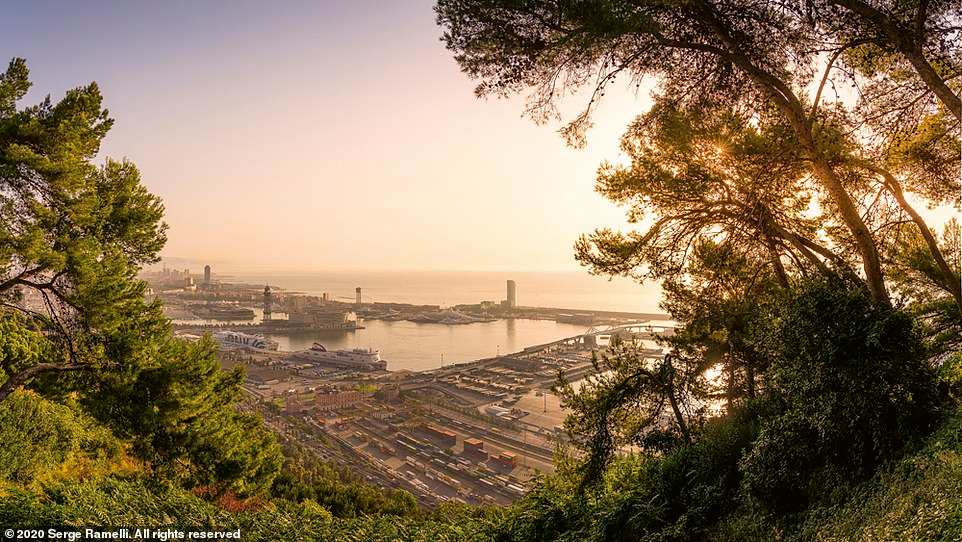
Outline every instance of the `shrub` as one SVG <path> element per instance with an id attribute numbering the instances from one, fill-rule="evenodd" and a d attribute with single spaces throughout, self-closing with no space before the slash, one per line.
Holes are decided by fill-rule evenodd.
<path id="1" fill-rule="evenodd" d="M 871 480 L 854 490 L 847 502 L 811 509 L 792 539 L 829 541 L 862 540 L 894 542 L 904 540 L 957 541 L 962 533 L 962 412 L 957 412 L 945 420 L 939 430 L 930 435 L 923 446 L 882 470 Z"/>
<path id="2" fill-rule="evenodd" d="M 746 494 L 763 507 L 781 512 L 800 509 L 828 487 L 820 478 L 828 478 L 828 485 L 871 477 L 878 465 L 896 455 L 906 443 L 932 426 L 939 403 L 933 370 L 927 363 L 922 344 L 909 315 L 899 310 L 875 304 L 862 288 L 835 281 L 820 280 L 803 283 L 798 290 L 774 305 L 772 324 L 766 339 L 772 364 L 769 376 L 769 394 L 782 413 L 763 420 L 759 438 L 741 464 Z"/>
<path id="3" fill-rule="evenodd" d="M 962 401 L 962 353 L 955 353 L 940 365 L 938 373 L 940 383 L 945 388 L 947 393 L 954 401 L 958 402 Z"/>
<path id="4" fill-rule="evenodd" d="M 353 477 L 347 469 L 338 470 L 333 463 L 321 461 L 312 456 L 311 451 L 290 443 L 285 450 L 287 457 L 270 490 L 271 496 L 296 502 L 313 501 L 327 509 L 336 517 L 343 518 L 375 514 L 416 517 L 421 514 L 417 500 L 405 490 L 380 488 Z"/>
<path id="5" fill-rule="evenodd" d="M 757 404 L 751 403 L 727 416 L 710 421 L 701 429 L 695 444 L 677 447 L 660 457 L 633 454 L 621 457 L 611 463 L 599 485 L 579 494 L 579 477 L 576 469 L 546 478 L 511 510 L 502 528 L 501 538 L 508 540 L 639 541 L 698 539 L 717 520 L 737 505 L 740 475 L 737 462 L 756 435 L 754 420 Z"/>
<path id="6" fill-rule="evenodd" d="M 90 417 L 80 413 L 67 406 L 46 400 L 32 391 L 18 390 L 0 402 L 0 478 L 21 484 L 29 484 L 59 477 L 81 476 L 92 471 L 115 467 L 118 460 L 122 459 L 122 446 L 107 429 L 97 425 Z"/>
<path id="7" fill-rule="evenodd" d="M 81 482 L 69 481 L 54 485 L 40 492 L 13 488 L 0 496 L 0 524 L 21 526 L 27 528 L 53 525 L 148 526 L 154 529 L 190 527 L 194 529 L 240 530 L 244 541 L 307 541 L 326 540 L 413 542 L 488 542 L 486 517 L 464 513 L 448 519 L 438 518 L 423 519 L 381 515 L 342 519 L 333 518 L 328 510 L 310 499 L 298 504 L 277 498 L 261 508 L 231 512 L 173 485 L 140 477 L 126 478 L 106 478 Z"/>
<path id="8" fill-rule="evenodd" d="M 218 363 L 216 346 L 210 338 L 193 343 L 168 337 L 158 344 L 151 356 L 136 366 L 129 364 L 124 371 L 102 371 L 90 376 L 89 390 L 81 390 L 81 402 L 88 411 L 122 438 L 131 443 L 131 453 L 149 464 L 156 474 L 189 487 L 202 486 L 233 492 L 245 497 L 266 492 L 280 468 L 282 454 L 276 438 L 257 415 L 241 412 L 238 405 L 242 396 L 243 371 L 239 370 L 223 371 Z"/>

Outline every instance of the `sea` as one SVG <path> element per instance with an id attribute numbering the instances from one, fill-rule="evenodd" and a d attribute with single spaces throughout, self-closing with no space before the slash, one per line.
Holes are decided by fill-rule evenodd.
<path id="1" fill-rule="evenodd" d="M 506 280 L 515 280 L 518 305 L 525 306 L 651 313 L 658 312 L 661 290 L 656 283 L 641 284 L 622 277 L 611 278 L 591 275 L 585 271 L 554 272 L 436 271 L 402 271 L 390 272 L 358 271 L 328 271 L 312 273 L 237 271 L 221 275 L 214 267 L 214 278 L 229 282 L 246 282 L 254 284 L 266 284 L 286 290 L 316 295 L 326 292 L 333 293 L 339 300 L 354 300 L 355 288 L 362 287 L 362 301 L 367 302 L 394 302 L 448 306 L 477 303 L 481 301 L 499 301 L 506 298 Z"/>
<path id="2" fill-rule="evenodd" d="M 510 279 L 516 282 L 518 305 L 523 306 L 647 313 L 657 313 L 661 292 L 657 284 L 640 284 L 624 278 L 607 279 L 582 272 L 408 271 L 386 272 L 356 271 L 331 271 L 304 273 L 236 270 L 222 275 L 214 267 L 214 276 L 216 280 L 254 284 L 269 284 L 272 288 L 318 296 L 326 292 L 343 301 L 354 300 L 355 288 L 361 288 L 363 302 L 389 302 L 449 306 L 499 300 L 506 298 L 506 281 Z M 523 348 L 585 333 L 589 326 L 560 323 L 549 320 L 506 319 L 493 322 L 453 325 L 373 320 L 361 321 L 364 328 L 355 331 L 290 333 L 270 336 L 278 341 L 280 350 L 301 350 L 319 342 L 329 349 L 370 348 L 379 350 L 391 370 L 430 370 L 441 366 L 519 351 Z"/>

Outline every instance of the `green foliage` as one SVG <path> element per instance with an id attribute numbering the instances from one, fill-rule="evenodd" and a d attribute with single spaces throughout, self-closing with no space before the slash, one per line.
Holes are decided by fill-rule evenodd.
<path id="1" fill-rule="evenodd" d="M 239 499 L 237 494 L 199 488 L 191 492 L 181 487 L 194 482 L 131 463 L 124 451 L 126 445 L 88 415 L 76 409 L 43 398 L 32 391 L 19 390 L 0 405 L 0 523 L 19 526 L 88 525 L 182 527 L 186 525 L 221 530 L 241 529 L 246 540 L 488 540 L 486 534 L 497 517 L 493 512 L 451 505 L 430 514 L 422 513 L 411 495 L 402 491 L 387 492 L 356 482 L 342 482 L 331 466 L 315 462 L 309 474 L 293 483 L 302 493 L 290 499 L 277 495 Z M 307 492 L 333 504 L 344 519 L 336 519 L 330 508 L 307 496 Z M 224 450 L 220 466 L 233 457 L 229 451 Z M 284 485 L 284 476 L 275 481 L 276 489 Z M 215 473 L 220 481 L 233 478 Z"/>
<path id="2" fill-rule="evenodd" d="M 309 500 L 298 504 L 279 499 L 266 503 L 252 503 L 244 510 L 228 511 L 191 493 L 165 483 L 136 477 L 127 479 L 117 478 L 57 484 L 39 493 L 13 488 L 0 495 L 0 523 L 25 527 L 45 527 L 50 525 L 149 526 L 154 529 L 167 527 L 220 530 L 241 530 L 243 540 L 260 541 L 288 540 L 292 541 L 345 540 L 353 541 L 478 542 L 490 540 L 487 531 L 490 520 L 482 514 L 463 513 L 447 518 L 437 517 L 418 519 L 379 515 L 335 520 L 326 509 Z"/>
<path id="3" fill-rule="evenodd" d="M 501 528 L 501 540 L 661 541 L 698 539 L 716 521 L 736 506 L 740 479 L 738 461 L 756 433 L 752 412 L 740 408 L 730 416 L 713 420 L 704 426 L 696 443 L 671 450 L 661 457 L 638 455 L 621 456 L 610 464 L 601 483 L 579 495 L 579 473 L 562 471 L 544 480 L 511 509 Z"/>
<path id="4" fill-rule="evenodd" d="M 672 451 L 661 459 L 654 461 L 641 480 L 620 480 L 620 489 L 616 486 L 599 510 L 602 525 L 597 540 L 689 540 L 697 537 L 736 503 L 738 480 L 737 461 L 753 437 L 752 425 L 747 420 L 735 418 L 710 423 L 702 432 L 697 443 Z"/>
<path id="5" fill-rule="evenodd" d="M 802 507 L 837 480 L 858 480 L 870 476 L 879 465 L 893 457 L 916 436 L 930 428 L 940 405 L 933 371 L 928 364 L 912 319 L 906 313 L 874 303 L 862 287 L 827 281 L 809 281 L 789 295 L 780 296 L 773 308 L 773 324 L 767 338 L 771 365 L 768 394 L 780 406 L 780 413 L 762 421 L 761 435 L 741 463 L 745 490 L 761 506 L 782 512 Z M 826 480 L 820 480 L 818 473 L 825 469 Z"/>
<path id="6" fill-rule="evenodd" d="M 664 297 L 662 305 L 681 326 L 675 334 L 660 340 L 672 353 L 663 359 L 655 359 L 639 350 L 639 345 L 616 343 L 595 361 L 595 374 L 574 387 L 562 378 L 557 387 L 564 406 L 571 411 L 564 424 L 573 442 L 585 452 L 584 471 L 588 482 L 598 478 L 607 462 L 619 448 L 630 445 L 652 452 L 664 452 L 691 440 L 705 420 L 724 405 L 730 411 L 743 401 L 756 397 L 766 377 L 770 359 L 760 339 L 772 323 L 768 302 L 777 296 L 778 284 L 771 271 L 729 243 L 720 244 L 705 240 L 694 243 L 684 277 L 675 277 L 663 282 Z"/>
<path id="7" fill-rule="evenodd" d="M 643 444 L 646 435 L 664 425 L 670 427 L 669 440 L 690 439 L 688 424 L 678 405 L 690 403 L 692 382 L 698 375 L 678 373 L 686 367 L 677 367 L 669 361 L 653 360 L 641 354 L 636 343 L 615 344 L 611 351 L 593 359 L 595 373 L 576 387 L 560 375 L 555 390 L 561 398 L 562 406 L 572 412 L 565 419 L 564 426 L 573 443 L 584 451 L 586 459 L 582 467 L 586 484 L 595 482 L 603 473 L 606 466 L 616 452 L 626 445 Z M 674 424 L 663 421 L 674 415 Z"/>
<path id="8" fill-rule="evenodd" d="M 33 392 L 21 390 L 13 394 L 5 401 L 0 404 L 0 479 L 24 485 L 32 485 L 61 477 L 77 476 L 94 471 L 115 469 L 122 455 L 122 444 L 112 434 L 89 417 L 69 407 L 45 400 Z"/>
<path id="9" fill-rule="evenodd" d="M 960 227 L 958 220 L 952 218 L 946 223 L 939 243 L 953 277 L 946 277 L 939 268 L 921 235 L 916 231 L 904 227 L 893 253 L 891 268 L 891 275 L 899 291 L 910 301 L 924 303 L 952 293 L 950 283 L 962 280 L 960 273 Z"/>
<path id="10" fill-rule="evenodd" d="M 135 165 L 108 159 L 101 167 L 93 163 L 111 123 L 96 83 L 32 107 L 17 108 L 30 86 L 25 61 L 15 59 L 0 77 L 0 525 L 70 524 L 239 527 L 247 540 L 693 540 L 707 538 L 949 538 L 961 532 L 959 419 L 930 440 L 928 446 L 886 471 L 934 422 L 942 405 L 925 346 L 941 345 L 940 381 L 950 396 L 958 397 L 958 319 L 944 323 L 947 290 L 958 304 L 958 235 L 951 270 L 930 238 L 889 242 L 891 217 L 880 210 L 886 191 L 898 201 L 897 213 L 915 213 L 903 200 L 899 181 L 881 165 L 909 178 L 906 185 L 934 202 L 956 200 L 958 101 L 941 78 L 959 62 L 946 54 L 933 66 L 924 57 L 947 49 L 920 36 L 948 35 L 951 7 L 945 2 L 864 7 L 874 15 L 827 2 L 792 4 L 439 0 L 436 10 L 445 41 L 468 74 L 481 79 L 478 94 L 507 94 L 535 87 L 529 110 L 543 120 L 554 114 L 559 92 L 593 82 L 595 92 L 583 113 L 561 131 L 573 145 L 583 143 L 591 113 L 606 86 L 625 73 L 640 85 L 642 77 L 659 77 L 657 106 L 633 125 L 622 145 L 631 160 L 628 167 L 605 166 L 598 187 L 611 199 L 630 205 L 629 219 L 650 224 L 647 232 L 625 236 L 604 230 L 578 243 L 578 258 L 598 272 L 666 279 L 666 307 L 686 326 L 668 344 L 673 350 L 664 360 L 647 359 L 627 344 L 595 361 L 599 376 L 577 391 L 561 379 L 564 402 L 575 414 L 565 422 L 576 444 L 588 455 L 563 462 L 516 506 L 501 512 L 448 505 L 433 513 L 421 512 L 411 494 L 378 490 L 329 465 L 294 457 L 282 469 L 278 443 L 258 418 L 238 410 L 243 372 L 220 370 L 209 338 L 194 345 L 172 339 L 159 304 L 144 302 L 145 285 L 135 278 L 142 265 L 155 261 L 166 239 L 162 204 L 143 187 Z M 811 67 L 826 53 L 872 78 L 857 110 L 822 104 L 806 92 L 819 80 Z M 882 268 L 935 330 L 925 345 L 910 313 L 890 307 Z M 830 85 L 849 81 L 846 70 L 826 70 Z M 24 291 L 42 300 L 42 311 L 22 303 Z M 126 450 L 145 463 L 125 472 Z M 903 22 L 928 31 L 908 40 Z M 728 408 L 714 419 L 706 414 L 723 399 Z M 849 270 L 862 258 L 865 282 Z M 889 109 L 885 95 L 911 104 Z M 628 445 L 646 453 L 617 457 Z M 947 114 L 928 94 L 952 108 Z"/>
<path id="11" fill-rule="evenodd" d="M 623 234 L 604 229 L 577 243 L 578 258 L 597 272 L 636 276 L 677 271 L 696 234 L 739 237 L 779 255 L 800 256 L 818 268 L 827 260 L 841 271 L 860 258 L 863 279 L 876 301 L 889 302 L 879 238 L 892 223 L 884 192 L 890 191 L 902 213 L 915 214 L 894 182 L 877 182 L 884 166 L 913 181 L 910 186 L 936 201 L 958 198 L 958 124 L 962 103 L 957 95 L 960 58 L 952 53 L 956 12 L 950 2 L 900 3 L 818 1 L 806 2 L 583 2 L 567 0 L 438 0 L 435 9 L 445 44 L 466 74 L 479 81 L 476 92 L 480 96 L 529 92 L 529 110 L 539 121 L 558 117 L 558 103 L 587 86 L 587 106 L 561 130 L 571 144 L 582 145 L 595 108 L 615 83 L 627 80 L 638 87 L 655 78 L 656 106 L 629 130 L 624 147 L 632 166 L 601 169 L 601 189 L 629 206 L 629 221 L 643 224 L 647 232 Z M 859 87 L 857 108 L 827 96 L 829 89 Z M 816 209 L 802 204 L 810 196 L 818 197 L 818 224 L 800 231 L 795 227 Z M 729 156 L 708 144 L 713 136 L 736 151 Z M 944 162 L 933 168 L 916 167 L 930 156 Z M 760 142 L 747 154 L 739 142 Z M 710 119 L 703 134 L 698 129 L 700 119 Z M 861 68 L 870 76 L 867 82 L 854 73 Z M 710 122 L 719 118 L 737 121 L 732 124 Z M 649 223 L 642 220 L 651 210 L 656 216 Z M 962 291 L 956 291 L 956 301 L 962 310 Z M 907 135 L 904 149 L 895 135 Z"/>
<path id="12" fill-rule="evenodd" d="M 209 485 L 246 494 L 267 491 L 280 467 L 281 453 L 275 438 L 255 415 L 238 412 L 237 405 L 242 391 L 243 373 L 240 368 L 230 371 L 221 370 L 217 358 L 217 347 L 210 338 L 194 343 L 168 337 L 160 343 L 155 356 L 141 366 L 129 367 L 127 371 L 103 374 L 93 383 L 98 393 L 85 394 L 83 402 L 90 410 L 123 437 L 131 440 L 133 453 L 151 464 L 158 474 L 192 486 Z"/>
<path id="13" fill-rule="evenodd" d="M 647 3 L 554 1 L 474 0 L 438 0 L 435 10 L 444 33 L 442 39 L 465 73 L 478 80 L 477 95 L 508 95 L 532 90 L 528 111 L 540 120 L 557 117 L 556 104 L 570 93 L 572 87 L 588 86 L 593 92 L 586 108 L 562 132 L 572 144 L 582 144 L 594 109 L 619 74 L 637 84 L 646 76 L 658 77 L 664 94 L 692 103 L 751 104 L 761 97 L 743 69 L 746 62 L 757 62 L 784 78 L 792 76 L 783 66 L 791 59 L 806 64 L 812 53 L 801 48 L 805 29 L 792 23 L 790 10 L 770 11 L 762 4 L 733 6 L 714 3 L 713 12 L 725 30 L 735 17 L 740 22 L 736 43 L 723 43 L 706 24 L 708 12 L 673 3 Z M 744 47 L 751 51 L 751 56 L 733 66 L 730 50 Z"/>
<path id="14" fill-rule="evenodd" d="M 287 449 L 288 457 L 281 471 L 273 482 L 271 489 L 271 496 L 297 502 L 311 501 L 317 503 L 339 518 L 345 518 L 369 515 L 384 515 L 418 517 L 422 514 L 416 500 L 410 493 L 403 490 L 392 490 L 375 487 L 355 479 L 344 469 L 338 470 L 334 464 L 322 462 L 312 458 L 310 452 L 298 449 Z"/>
<path id="15" fill-rule="evenodd" d="M 0 376 L 4 380 L 23 369 L 41 362 L 49 356 L 53 345 L 36 328 L 28 319 L 16 313 L 0 311 L 0 368 L 2 372 Z"/>
<path id="16" fill-rule="evenodd" d="M 5 308 L 0 313 L 0 401 L 0 405 L 25 411 L 22 396 L 8 395 L 26 384 L 47 397 L 86 410 L 128 444 L 133 455 L 145 461 L 155 476 L 189 486 L 245 495 L 266 492 L 280 467 L 281 454 L 275 438 L 255 416 L 238 411 L 243 376 L 240 371 L 224 372 L 219 368 L 214 345 L 208 340 L 192 346 L 172 338 L 159 301 L 148 303 L 144 298 L 146 285 L 135 277 L 143 264 L 155 262 L 166 240 L 162 202 L 144 188 L 135 165 L 108 159 L 99 167 L 93 162 L 112 123 L 96 83 L 68 91 L 56 104 L 48 98 L 34 107 L 17 108 L 30 85 L 25 61 L 15 58 L 0 79 L 0 300 Z M 63 406 L 42 401 L 20 433 L 10 433 L 10 444 L 21 442 L 33 455 L 10 454 L 8 479 L 21 482 L 68 465 L 83 441 L 80 421 L 71 421 Z M 78 413 L 84 424 L 94 427 L 96 422 Z M 24 302 L 26 293 L 42 304 Z"/>
<path id="17" fill-rule="evenodd" d="M 522 499 L 506 510 L 503 520 L 495 527 L 495 539 L 501 542 L 516 541 L 544 542 L 552 540 L 565 541 L 583 540 L 589 528 L 590 520 L 590 495 L 582 493 L 581 474 L 577 469 L 563 468 L 554 474 L 539 479 L 536 484 Z"/>
<path id="18" fill-rule="evenodd" d="M 650 445 L 665 439 L 655 420 L 670 428 L 669 416 L 650 416 L 651 411 L 668 400 L 663 381 L 651 378 L 659 365 L 618 350 L 602 359 L 601 374 L 576 392 L 564 394 L 574 413 L 566 422 L 585 452 L 581 464 L 543 482 L 521 501 L 505 522 L 504 538 L 514 540 L 692 540 L 713 534 L 738 539 L 769 540 L 777 531 L 790 532 L 808 508 L 845 502 L 851 490 L 913 445 L 937 420 L 944 400 L 911 314 L 874 302 L 862 284 L 836 277 L 795 280 L 792 289 L 764 289 L 750 300 L 741 289 L 749 281 L 733 278 L 734 291 L 725 290 L 734 267 L 714 266 L 714 271 L 667 288 L 688 327 L 669 341 L 691 358 L 689 376 L 675 368 L 679 380 L 693 383 L 675 389 L 680 404 L 696 405 L 719 397 L 700 375 L 726 356 L 737 355 L 750 360 L 757 373 L 758 394 L 755 398 L 741 391 L 726 413 L 691 424 L 692 444 L 677 438 L 660 447 Z M 649 448 L 649 454 L 610 459 L 627 444 Z M 584 467 L 600 476 L 600 484 L 582 484 Z M 942 365 L 946 386 L 956 372 L 954 360 Z"/>
<path id="19" fill-rule="evenodd" d="M 938 373 L 939 381 L 946 389 L 952 400 L 962 403 L 962 353 L 957 352 L 946 360 L 939 366 Z"/>
<path id="20" fill-rule="evenodd" d="M 662 306 L 680 326 L 675 333 L 661 341 L 678 357 L 695 367 L 694 373 L 701 375 L 712 370 L 719 375 L 713 379 L 705 378 L 698 391 L 702 404 L 715 403 L 722 397 L 729 409 L 743 398 L 754 398 L 758 391 L 759 381 L 764 379 L 769 361 L 761 349 L 758 337 L 769 324 L 770 315 L 764 303 L 777 294 L 779 288 L 776 272 L 760 261 L 729 243 L 719 244 L 703 240 L 694 245 L 685 275 L 668 278 L 663 284 Z"/>
<path id="21" fill-rule="evenodd" d="M 692 247 L 705 242 L 738 247 L 739 251 L 766 267 L 776 257 L 804 263 L 808 248 L 798 243 L 817 243 L 817 220 L 810 215 L 811 193 L 803 182 L 805 166 L 796 143 L 777 117 L 763 115 L 760 121 L 733 110 L 681 108 L 673 97 L 661 97 L 629 126 L 620 146 L 631 162 L 623 165 L 602 164 L 595 189 L 609 199 L 626 207 L 629 222 L 644 225 L 640 231 L 623 234 L 602 229 L 580 239 L 576 245 L 576 258 L 597 273 L 629 275 L 637 278 L 668 279 L 687 271 L 691 260 L 697 256 Z"/>
<path id="22" fill-rule="evenodd" d="M 920 195 L 933 202 L 958 204 L 960 195 L 958 183 L 958 174 L 960 163 L 959 142 L 959 122 L 943 110 L 937 113 L 925 116 L 915 125 L 898 125 L 886 154 L 887 162 L 891 168 L 903 174 L 909 190 Z"/>
<path id="23" fill-rule="evenodd" d="M 930 436 L 923 447 L 882 471 L 869 482 L 856 489 L 843 504 L 815 509 L 808 513 L 795 538 L 801 540 L 839 541 L 848 540 L 896 541 L 917 540 L 946 542 L 958 540 L 962 533 L 962 412 L 958 412 L 944 421 L 941 428 Z"/>
<path id="24" fill-rule="evenodd" d="M 899 293 L 909 309 L 916 317 L 930 349 L 937 354 L 944 354 L 959 350 L 962 345 L 962 317 L 959 305 L 953 301 L 953 291 L 962 281 L 959 258 L 962 253 L 959 222 L 953 217 L 945 225 L 941 238 L 931 235 L 940 247 L 945 260 L 948 274 L 942 270 L 919 231 L 901 227 L 893 250 L 889 269 L 895 291 Z"/>
<path id="25" fill-rule="evenodd" d="M 30 85 L 25 61 L 15 58 L 0 79 L 0 303 L 32 320 L 52 345 L 44 358 L 31 363 L 16 359 L 17 373 L 11 373 L 12 363 L 4 367 L 8 377 L 0 386 L 0 399 L 43 372 L 112 367 L 136 362 L 152 338 L 167 331 L 159 306 L 144 303 L 145 284 L 135 278 L 140 266 L 154 261 L 166 240 L 162 203 L 143 187 L 135 165 L 108 159 L 102 167 L 93 164 L 102 140 L 112 125 L 96 83 L 68 91 L 58 103 L 48 99 L 33 107 L 17 108 Z M 21 302 L 27 292 L 42 303 L 42 311 Z"/>

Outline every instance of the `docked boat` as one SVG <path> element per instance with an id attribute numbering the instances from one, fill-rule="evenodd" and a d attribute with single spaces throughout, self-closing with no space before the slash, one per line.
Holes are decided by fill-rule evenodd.
<path id="1" fill-rule="evenodd" d="M 476 317 L 451 309 L 431 312 L 423 312 L 408 319 L 416 323 L 434 323 L 446 325 L 459 325 L 483 322 L 492 321 L 489 319 Z"/>
<path id="2" fill-rule="evenodd" d="M 386 361 L 381 358 L 378 350 L 356 348 L 348 350 L 329 350 L 320 343 L 314 343 L 310 349 L 305 350 L 294 353 L 291 357 L 299 361 L 304 361 L 324 366 L 364 371 L 375 371 L 386 370 Z"/>
<path id="3" fill-rule="evenodd" d="M 217 331 L 211 335 L 218 343 L 226 348 L 246 348 L 275 351 L 278 349 L 278 343 L 271 339 L 262 336 L 231 331 Z"/>

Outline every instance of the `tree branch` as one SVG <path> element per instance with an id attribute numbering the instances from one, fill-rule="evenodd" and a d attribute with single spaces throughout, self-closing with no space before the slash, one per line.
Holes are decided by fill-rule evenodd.
<path id="1" fill-rule="evenodd" d="M 83 370 L 90 368 L 88 364 L 74 363 L 67 364 L 51 363 L 41 363 L 29 367 L 11 375 L 0 387 L 0 401 L 2 401 L 14 391 L 25 384 L 38 375 L 47 372 L 63 372 Z"/>

